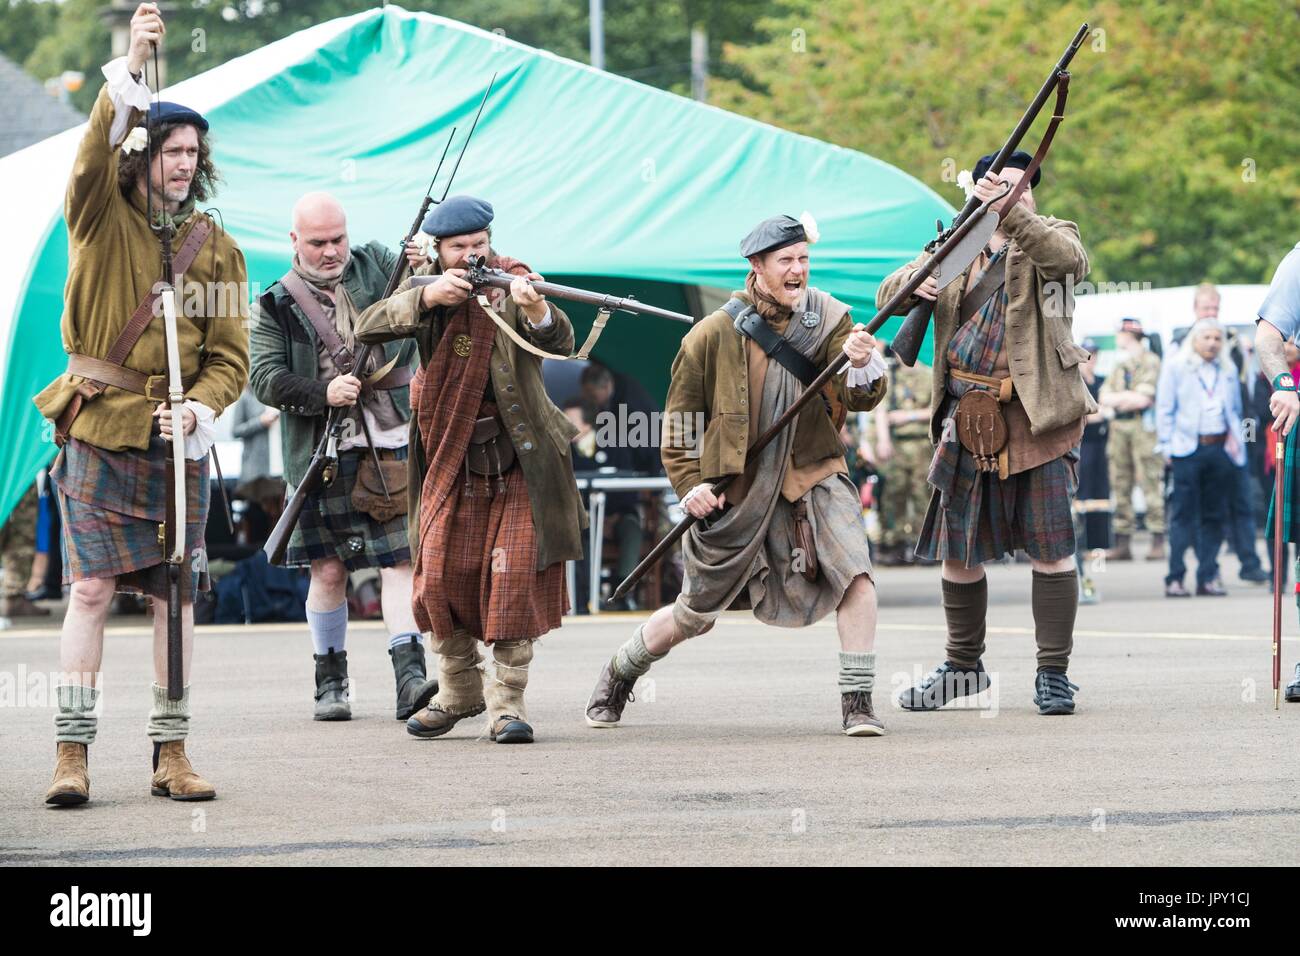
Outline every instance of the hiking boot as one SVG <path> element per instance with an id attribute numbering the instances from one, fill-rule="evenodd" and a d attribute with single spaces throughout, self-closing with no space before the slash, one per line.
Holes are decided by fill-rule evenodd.
<path id="1" fill-rule="evenodd" d="M 534 743 L 533 727 L 515 715 L 509 714 L 503 714 L 494 721 L 490 734 L 490 739 L 501 744 L 526 743 Z"/>
<path id="2" fill-rule="evenodd" d="M 854 691 L 842 693 L 843 734 L 851 737 L 868 736 L 881 736 L 885 732 L 883 722 L 875 715 L 872 702 L 872 695 L 870 691 Z"/>
<path id="3" fill-rule="evenodd" d="M 618 677 L 613 671 L 613 658 L 603 668 L 586 708 L 586 722 L 590 728 L 612 728 L 617 726 L 627 703 L 635 700 L 633 692 L 635 680 L 626 680 Z"/>
<path id="4" fill-rule="evenodd" d="M 45 803 L 55 806 L 70 806 L 86 803 L 89 798 L 88 757 L 88 748 L 85 744 L 69 742 L 58 742 L 56 748 L 57 758 L 53 781 L 45 796 Z"/>
<path id="5" fill-rule="evenodd" d="M 14 595 L 0 598 L 0 617 L 17 617 L 50 616 L 50 610 L 37 605 L 24 595 Z"/>
<path id="6" fill-rule="evenodd" d="M 1033 701 L 1038 707 L 1040 715 L 1068 715 L 1074 712 L 1073 692 L 1080 688 L 1068 680 L 1064 671 L 1050 670 L 1042 670 L 1037 673 L 1035 680 L 1035 695 Z"/>
<path id="7" fill-rule="evenodd" d="M 980 693 L 988 688 L 992 683 L 980 660 L 975 669 L 959 669 L 946 661 L 926 676 L 917 686 L 906 689 L 899 694 L 897 701 L 903 709 L 914 711 L 930 711 L 939 709 L 948 703 L 961 697 Z"/>
<path id="8" fill-rule="evenodd" d="M 444 708 L 434 701 L 410 717 L 405 724 L 409 734 L 424 739 L 438 737 L 450 731 L 460 720 L 482 714 L 486 708 L 486 703 L 481 701 L 464 712 L 453 712 Z"/>
<path id="9" fill-rule="evenodd" d="M 1131 548 L 1131 536 L 1126 534 L 1116 534 L 1115 539 L 1116 543 L 1114 547 L 1105 551 L 1105 559 L 1108 561 L 1129 561 L 1133 560 Z"/>
<path id="10" fill-rule="evenodd" d="M 1284 699 L 1289 702 L 1300 702 L 1300 663 L 1297 663 L 1295 671 L 1294 680 L 1286 686 L 1284 694 Z"/>
<path id="11" fill-rule="evenodd" d="M 151 793 L 156 796 L 165 796 L 177 801 L 203 801 L 215 798 L 215 788 L 194 771 L 186 754 L 184 740 L 154 743 L 153 763 L 154 771 L 151 783 Z"/>
<path id="12" fill-rule="evenodd" d="M 396 720 L 405 720 L 418 710 L 423 709 L 439 691 L 438 680 L 426 680 L 426 659 L 423 644 L 413 635 L 408 642 L 390 648 L 389 652 L 394 671 L 396 686 Z"/>
<path id="13" fill-rule="evenodd" d="M 1154 532 L 1151 537 L 1150 547 L 1145 559 L 1147 562 L 1162 561 L 1166 560 L 1165 541 L 1165 537 L 1163 533 Z"/>
<path id="14" fill-rule="evenodd" d="M 327 655 L 313 655 L 316 664 L 315 673 L 316 685 L 314 719 L 326 721 L 345 721 L 351 719 L 351 710 L 348 695 L 350 685 L 347 668 L 347 652 L 335 652 L 332 648 Z"/>

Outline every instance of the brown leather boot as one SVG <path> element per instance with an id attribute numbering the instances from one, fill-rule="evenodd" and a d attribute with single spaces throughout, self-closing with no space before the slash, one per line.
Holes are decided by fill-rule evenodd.
<path id="1" fill-rule="evenodd" d="M 1108 561 L 1129 561 L 1133 560 L 1131 548 L 1131 539 L 1130 535 L 1124 534 L 1117 534 L 1115 547 L 1108 549 L 1105 553 L 1105 559 Z"/>
<path id="2" fill-rule="evenodd" d="M 477 638 L 458 628 L 445 640 L 434 639 L 434 649 L 438 655 L 438 667 L 437 696 L 406 721 L 407 733 L 420 738 L 433 738 L 447 733 L 462 719 L 479 715 L 486 709 L 480 667 L 482 658 L 479 652 Z"/>
<path id="3" fill-rule="evenodd" d="M 166 796 L 179 801 L 194 801 L 209 800 L 215 798 L 215 788 L 194 771 L 185 752 L 183 740 L 154 744 L 154 772 L 151 783 L 151 793 L 156 796 Z"/>
<path id="4" fill-rule="evenodd" d="M 1162 561 L 1166 561 L 1166 554 L 1164 542 L 1165 537 L 1163 533 L 1152 533 L 1150 548 L 1146 556 L 1145 560 L 1149 562 Z"/>
<path id="5" fill-rule="evenodd" d="M 874 714 L 871 691 L 855 691 L 842 694 L 843 733 L 849 736 L 882 736 L 885 732 L 883 722 Z"/>
<path id="6" fill-rule="evenodd" d="M 411 735 L 422 738 L 433 738 L 449 732 L 460 720 L 482 714 L 486 708 L 486 704 L 482 701 L 466 710 L 457 712 L 445 709 L 435 700 L 409 718 L 406 723 L 407 730 Z"/>
<path id="7" fill-rule="evenodd" d="M 57 759 L 53 782 L 46 794 L 45 803 L 55 806 L 71 806 L 85 803 L 89 800 L 88 748 L 85 744 L 66 742 L 57 742 Z"/>

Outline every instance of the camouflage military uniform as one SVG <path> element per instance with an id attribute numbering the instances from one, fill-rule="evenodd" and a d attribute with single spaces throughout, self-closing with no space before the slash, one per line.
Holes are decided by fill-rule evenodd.
<path id="1" fill-rule="evenodd" d="M 926 367 L 907 368 L 900 365 L 891 370 L 891 382 L 886 393 L 888 410 L 878 415 L 900 410 L 925 412 L 924 416 L 915 422 L 889 426 L 893 449 L 893 457 L 881 466 L 884 485 L 881 504 L 882 535 L 881 544 L 885 551 L 901 550 L 911 555 L 929 504 L 930 489 L 926 479 L 934 450 L 928 435 L 932 386 L 932 371 Z"/>
<path id="2" fill-rule="evenodd" d="M 1152 534 L 1163 534 L 1165 530 L 1163 483 L 1164 461 L 1155 451 L 1156 433 L 1144 426 L 1144 411 L 1132 412 L 1117 412 L 1109 427 L 1107 451 L 1111 489 L 1116 498 L 1113 529 L 1115 536 L 1130 536 L 1134 530 L 1132 493 L 1135 482 L 1141 485 L 1147 505 L 1146 528 Z M 1101 388 L 1101 396 L 1115 392 L 1136 391 L 1154 399 L 1160 372 L 1160 359 L 1148 350 L 1136 355 L 1125 355 L 1115 367 Z"/>
<path id="3" fill-rule="evenodd" d="M 0 589 L 0 596 L 6 599 L 23 598 L 25 594 L 35 552 L 35 538 L 39 504 L 37 487 L 34 482 L 14 508 L 6 522 L 0 530 L 0 562 L 3 566 L 3 585 Z"/>

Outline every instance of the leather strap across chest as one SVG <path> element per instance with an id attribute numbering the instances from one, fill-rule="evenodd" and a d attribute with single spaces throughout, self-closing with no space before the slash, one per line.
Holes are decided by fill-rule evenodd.
<path id="1" fill-rule="evenodd" d="M 742 336 L 753 340 L 768 357 L 782 366 L 806 386 L 816 379 L 819 373 L 814 364 L 785 338 L 777 333 L 754 307 L 737 298 L 732 298 L 722 308 L 733 320 L 734 326 Z"/>

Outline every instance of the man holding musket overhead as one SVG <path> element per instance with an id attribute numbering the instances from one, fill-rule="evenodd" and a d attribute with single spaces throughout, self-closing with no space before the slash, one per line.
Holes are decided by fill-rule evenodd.
<path id="1" fill-rule="evenodd" d="M 260 299 L 260 317 L 251 334 L 252 386 L 258 400 L 280 409 L 286 481 L 296 486 L 303 480 L 332 408 L 349 410 L 331 481 L 307 499 L 285 555 L 287 567 L 310 566 L 307 617 L 315 654 L 315 720 L 335 721 L 351 719 L 346 641 L 348 620 L 347 588 L 350 571 L 378 567 L 382 586 L 382 607 L 396 687 L 395 718 L 405 721 L 437 692 L 437 682 L 427 681 L 424 642 L 411 610 L 412 574 L 407 529 L 406 457 L 408 453 L 410 365 L 414 350 L 396 342 L 371 352 L 366 370 L 356 368 L 355 324 L 362 311 L 382 298 L 398 256 L 378 241 L 354 248 L 349 241 L 345 211 L 335 197 L 319 192 L 304 194 L 294 206 L 291 232 L 293 266 Z M 406 255 L 413 265 L 425 264 L 424 256 L 413 250 Z"/>
<path id="2" fill-rule="evenodd" d="M 1284 344 L 1300 334 L 1300 245 L 1296 245 L 1280 263 L 1275 273 L 1266 298 L 1259 310 L 1255 343 L 1262 370 L 1272 381 L 1274 390 L 1270 402 L 1270 410 L 1274 417 L 1274 429 L 1285 437 L 1290 435 L 1300 414 L 1300 399 L 1297 395 L 1297 386 L 1285 357 Z M 1281 495 L 1283 506 L 1281 541 L 1300 542 L 1300 517 L 1297 513 L 1297 495 L 1300 491 L 1294 440 L 1290 440 L 1283 460 L 1276 464 L 1276 480 L 1282 482 Z M 1300 662 L 1295 667 L 1294 678 L 1285 688 L 1285 700 L 1300 703 Z M 1269 528 L 1274 527 L 1274 515 L 1270 515 Z M 1277 549 L 1284 554 L 1285 547 Z M 1287 580 L 1283 572 L 1281 581 Z"/>
<path id="3" fill-rule="evenodd" d="M 96 737 L 104 627 L 115 589 L 153 596 L 155 682 L 147 732 L 153 743 L 152 794 L 183 800 L 211 799 L 215 788 L 192 770 L 184 748 L 190 721 L 189 673 L 193 638 L 192 598 L 196 588 L 207 588 L 203 531 L 208 513 L 208 464 L 216 416 L 237 399 L 247 380 L 246 270 L 238 245 L 195 205 L 209 198 L 216 182 L 206 119 L 178 103 L 153 103 L 142 75 L 153 45 L 163 42 L 164 26 L 156 5 L 145 3 L 132 16 L 129 53 L 104 67 L 106 82 L 93 107 L 67 189 L 65 209 L 70 257 L 61 330 L 69 368 L 35 398 L 62 448 L 51 473 L 64 521 L 64 579 L 72 588 L 60 644 L 61 672 L 55 719 L 58 761 L 46 802 L 56 805 L 84 803 L 89 797 L 87 749 Z M 183 692 L 173 700 L 167 690 L 168 575 L 163 546 L 167 502 L 174 499 L 167 472 L 173 432 L 169 374 L 168 346 L 158 293 L 162 256 L 158 233 L 174 227 L 173 270 L 207 294 L 179 296 L 176 323 L 183 398 L 184 466 L 184 559 L 180 574 Z"/>
<path id="4" fill-rule="evenodd" d="M 898 700 L 906 710 L 933 710 L 958 697 L 979 692 L 990 684 L 983 663 L 987 605 L 986 563 L 1024 549 L 1032 563 L 1032 603 L 1038 652 L 1034 699 L 1041 714 L 1072 714 L 1074 685 L 1066 678 L 1078 600 L 1072 499 L 1077 485 L 1078 448 L 1087 416 L 1097 410 L 1078 368 L 1089 354 L 1072 340 L 1070 305 L 1073 286 L 1088 273 L 1088 260 L 1075 223 L 1038 215 L 1033 192 L 1042 171 L 1036 170 L 1018 198 L 1010 195 L 1033 162 L 1028 154 L 1017 150 L 1000 173 L 989 173 L 995 156 L 985 155 L 975 167 L 973 193 L 983 203 L 1002 195 L 990 207 L 1002 217 L 986 247 L 962 276 L 939 292 L 933 276 L 920 286 L 916 295 L 935 302 L 933 392 L 930 436 L 936 447 L 928 478 L 933 493 L 915 553 L 942 562 L 942 596 L 948 628 L 947 659 L 916 687 L 904 691 Z M 877 290 L 877 302 L 882 305 L 912 277 L 924 256 L 889 275 Z M 904 301 L 902 312 L 916 305 L 915 295 Z"/>
<path id="5" fill-rule="evenodd" d="M 875 737 L 885 730 L 874 710 L 876 596 L 858 492 L 849 479 L 835 411 L 843 403 L 852 411 L 870 411 L 886 394 L 886 366 L 871 335 L 853 322 L 847 305 L 809 286 L 809 245 L 818 238 L 810 216 L 801 221 L 785 215 L 763 220 L 740 244 L 750 267 L 744 290 L 688 331 L 673 365 L 661 453 L 666 471 L 686 510 L 700 520 L 683 537 L 683 590 L 675 603 L 657 610 L 616 653 L 601 672 L 587 708 L 587 724 L 603 729 L 618 726 L 637 679 L 681 641 L 706 633 L 737 598 L 748 599 L 758 620 L 781 627 L 808 627 L 835 609 L 840 642 L 839 673 L 844 734 Z M 842 351 L 853 366 L 814 401 L 751 461 L 746 450 Z M 729 474 L 741 476 L 716 497 L 711 484 Z M 707 423 L 701 441 L 692 426 Z"/>
<path id="6" fill-rule="evenodd" d="M 419 239 L 435 258 L 389 298 L 366 309 L 357 326 L 358 341 L 376 343 L 413 337 L 418 344 L 421 367 L 411 384 L 412 410 L 409 468 L 411 548 L 414 556 L 414 613 L 421 630 L 431 631 L 439 660 L 439 692 L 407 722 L 408 733 L 421 738 L 441 737 L 463 719 L 488 711 L 490 738 L 499 743 L 531 743 L 535 737 L 523 704 L 534 640 L 560 624 L 568 605 L 563 562 L 581 558 L 581 531 L 586 521 L 573 473 L 568 444 L 577 430 L 544 393 L 540 358 L 519 345 L 567 356 L 575 341 L 570 319 L 529 284 L 541 278 L 517 260 L 498 256 L 490 247 L 493 208 L 485 200 L 455 195 L 438 205 L 426 216 Z M 471 258 L 486 257 L 488 266 L 514 275 L 508 295 L 479 296 L 465 276 Z M 492 648 L 496 673 L 486 674 L 478 647 L 480 641 Z"/>

